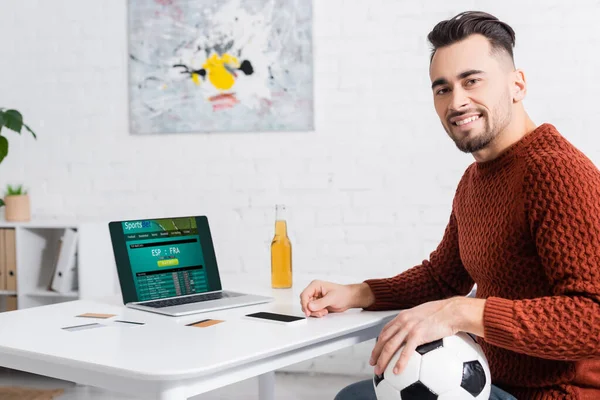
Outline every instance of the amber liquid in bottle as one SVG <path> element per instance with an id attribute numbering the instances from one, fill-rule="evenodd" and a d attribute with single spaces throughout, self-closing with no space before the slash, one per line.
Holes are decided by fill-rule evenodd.
<path id="1" fill-rule="evenodd" d="M 276 206 L 275 234 L 271 244 L 271 279 L 273 288 L 292 288 L 292 247 L 287 232 L 287 223 L 286 219 L 285 206 Z"/>

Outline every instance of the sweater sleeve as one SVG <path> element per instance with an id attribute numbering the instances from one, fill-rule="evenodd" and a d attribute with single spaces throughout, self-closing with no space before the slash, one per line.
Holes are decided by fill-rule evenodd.
<path id="1" fill-rule="evenodd" d="M 429 260 L 425 260 L 419 265 L 413 267 L 393 277 L 384 279 L 371 279 L 365 281 L 370 287 L 375 297 L 375 303 L 364 310 L 384 310 L 410 308 L 425 302 L 451 297 L 457 295 L 466 295 L 475 283 L 462 264 L 459 251 L 457 221 L 453 212 L 445 230 L 442 240 L 435 251 L 431 253 Z"/>
<path id="2" fill-rule="evenodd" d="M 484 338 L 488 343 L 520 353 L 541 358 L 570 361 L 600 357 L 600 172 L 589 159 L 574 149 L 534 157 L 525 181 L 526 189 L 525 206 L 528 214 L 529 226 L 540 260 L 552 289 L 551 296 L 519 300 L 510 300 L 494 297 L 487 298 L 484 313 Z"/>

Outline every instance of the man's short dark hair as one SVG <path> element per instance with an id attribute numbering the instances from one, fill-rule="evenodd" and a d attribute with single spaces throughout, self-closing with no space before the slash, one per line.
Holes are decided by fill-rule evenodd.
<path id="1" fill-rule="evenodd" d="M 439 22 L 428 35 L 428 40 L 433 45 L 430 61 L 432 60 L 435 53 L 439 48 L 451 45 L 464 39 L 473 34 L 480 34 L 484 36 L 489 40 L 493 52 L 504 51 L 509 55 L 514 64 L 513 48 L 515 44 L 515 32 L 509 25 L 501 21 L 496 17 L 490 14 L 479 11 L 468 11 L 459 14 L 450 19 Z"/>

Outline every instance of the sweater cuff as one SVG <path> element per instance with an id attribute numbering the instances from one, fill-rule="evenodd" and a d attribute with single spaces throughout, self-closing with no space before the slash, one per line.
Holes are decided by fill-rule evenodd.
<path id="1" fill-rule="evenodd" d="M 370 279 L 363 282 L 368 284 L 375 298 L 375 302 L 371 306 L 364 308 L 364 310 L 371 311 L 386 309 L 393 307 L 394 301 L 394 297 L 388 279 Z"/>
<path id="2" fill-rule="evenodd" d="M 514 347 L 515 343 L 516 329 L 514 322 L 513 305 L 513 301 L 496 297 L 490 297 L 486 299 L 484 311 L 484 337 L 486 342 L 496 346 L 509 349 Z"/>

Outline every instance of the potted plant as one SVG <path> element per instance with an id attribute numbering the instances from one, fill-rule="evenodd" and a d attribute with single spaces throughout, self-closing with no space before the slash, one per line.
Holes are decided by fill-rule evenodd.
<path id="1" fill-rule="evenodd" d="M 0 200 L 0 206 L 3 205 L 6 207 L 5 213 L 5 217 L 7 221 L 19 222 L 28 221 L 31 219 L 29 194 L 24 190 L 22 185 L 14 187 L 8 184 L 4 200 Z"/>
<path id="2" fill-rule="evenodd" d="M 0 207 L 6 206 L 5 217 L 7 221 L 30 221 L 30 203 L 28 193 L 22 189 L 22 185 L 14 188 L 9 185 L 4 200 L 0 199 Z M 9 143 L 7 138 L 1 134 L 3 126 L 20 134 L 23 126 L 33 135 L 34 139 L 38 139 L 36 135 L 27 125 L 23 123 L 23 119 L 21 114 L 18 110 L 10 109 L 0 108 L 0 163 L 7 157 L 9 150 Z"/>

